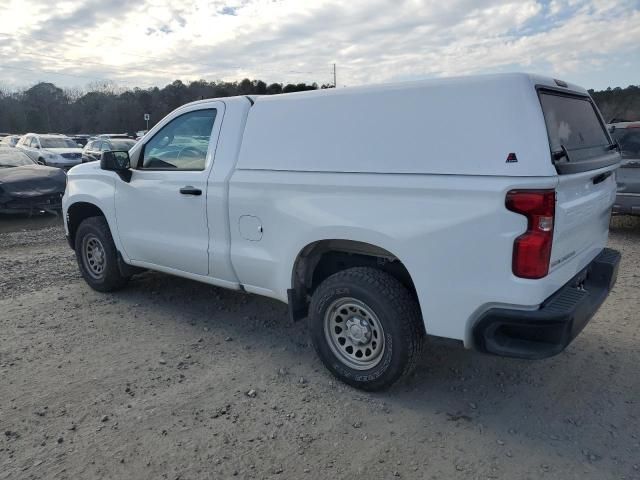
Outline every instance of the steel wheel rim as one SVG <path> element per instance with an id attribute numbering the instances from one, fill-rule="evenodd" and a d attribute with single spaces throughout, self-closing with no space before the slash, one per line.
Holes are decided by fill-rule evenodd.
<path id="1" fill-rule="evenodd" d="M 382 325 L 373 310 L 362 301 L 349 297 L 336 299 L 327 309 L 324 319 L 324 331 L 326 340 L 333 354 L 349 367 L 358 370 L 368 370 L 377 366 L 382 359 L 385 345 L 385 337 Z"/>
<path id="2" fill-rule="evenodd" d="M 100 279 L 103 277 L 106 265 L 106 256 L 104 247 L 100 240 L 94 235 L 87 235 L 83 241 L 82 257 L 85 268 L 89 275 L 95 279 Z"/>

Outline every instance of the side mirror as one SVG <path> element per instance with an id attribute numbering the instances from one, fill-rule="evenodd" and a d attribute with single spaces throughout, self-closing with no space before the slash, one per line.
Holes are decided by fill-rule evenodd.
<path id="1" fill-rule="evenodd" d="M 37 162 L 37 164 L 41 165 L 45 165 L 45 162 L 42 160 L 38 159 Z"/>
<path id="2" fill-rule="evenodd" d="M 131 178 L 130 161 L 129 155 L 127 151 L 106 151 L 101 154 L 100 167 L 103 170 L 113 171 L 117 173 L 124 182 L 129 182 Z"/>
<path id="3" fill-rule="evenodd" d="M 36 150 L 37 149 L 40 149 L 41 148 L 40 145 L 35 145 Z"/>

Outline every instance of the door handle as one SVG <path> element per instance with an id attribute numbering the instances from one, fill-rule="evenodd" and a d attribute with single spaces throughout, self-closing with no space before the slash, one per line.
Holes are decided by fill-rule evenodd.
<path id="1" fill-rule="evenodd" d="M 611 176 L 611 172 L 606 172 L 592 178 L 592 182 L 595 186 L 596 185 L 603 182 L 608 178 Z"/>
<path id="2" fill-rule="evenodd" d="M 203 193 L 202 192 L 201 190 L 192 186 L 185 186 L 180 189 L 180 193 L 184 195 L 188 195 L 199 196 Z"/>

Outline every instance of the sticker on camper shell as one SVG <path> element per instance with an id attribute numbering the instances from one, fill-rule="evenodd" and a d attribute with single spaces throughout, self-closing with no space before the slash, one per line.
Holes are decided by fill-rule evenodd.
<path id="1" fill-rule="evenodd" d="M 506 163 L 517 163 L 518 161 L 517 157 L 515 153 L 509 153 L 509 154 L 506 160 Z"/>

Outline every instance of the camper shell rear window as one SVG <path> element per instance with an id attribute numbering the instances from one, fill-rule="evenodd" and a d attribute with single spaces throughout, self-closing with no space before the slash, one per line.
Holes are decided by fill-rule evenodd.
<path id="1" fill-rule="evenodd" d="M 556 90 L 539 89 L 538 93 L 544 117 L 548 135 L 552 160 L 559 174 L 576 173 L 600 168 L 617 163 L 619 159 L 605 126 L 594 104 L 589 96 L 555 91 Z"/>

